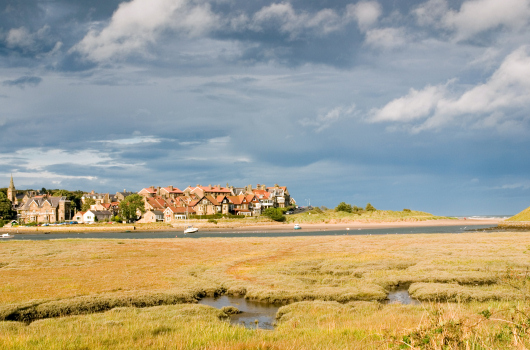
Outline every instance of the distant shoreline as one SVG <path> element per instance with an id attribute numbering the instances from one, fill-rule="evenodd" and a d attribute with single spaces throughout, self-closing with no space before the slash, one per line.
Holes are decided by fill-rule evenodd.
<path id="1" fill-rule="evenodd" d="M 412 227 L 455 226 L 497 225 L 504 220 L 501 219 L 440 219 L 436 220 L 412 221 L 376 222 L 368 222 L 352 221 L 348 223 L 301 223 L 302 229 L 308 231 L 339 230 L 356 229 L 374 229 L 389 228 Z M 153 231 L 170 231 L 181 232 L 186 225 L 184 223 L 176 227 L 145 226 L 123 225 L 93 226 L 83 225 L 61 226 L 0 228 L 0 232 L 37 234 L 56 233 L 89 232 L 96 232 Z M 260 230 L 261 231 L 291 231 L 294 223 L 278 223 L 266 222 L 256 225 L 218 225 L 211 223 L 197 223 L 192 223 L 201 230 L 206 232 L 215 231 L 223 232 L 226 231 L 238 231 L 243 232 Z"/>

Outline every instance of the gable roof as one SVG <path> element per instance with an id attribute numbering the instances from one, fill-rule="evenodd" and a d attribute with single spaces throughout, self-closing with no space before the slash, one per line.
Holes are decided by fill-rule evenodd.
<path id="1" fill-rule="evenodd" d="M 186 212 L 189 214 L 193 214 L 197 212 L 192 208 L 178 207 L 169 207 L 164 211 L 168 211 L 168 210 L 176 214 L 185 214 Z"/>
<path id="2" fill-rule="evenodd" d="M 164 187 L 160 189 L 163 190 L 164 190 L 168 192 L 169 193 L 173 193 L 180 194 L 184 192 L 182 191 L 176 187 L 173 187 L 172 189 L 168 186 L 169 187 Z"/>

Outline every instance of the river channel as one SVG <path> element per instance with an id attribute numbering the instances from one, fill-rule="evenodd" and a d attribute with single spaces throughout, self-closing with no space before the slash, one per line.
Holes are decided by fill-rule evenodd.
<path id="1" fill-rule="evenodd" d="M 227 306 L 234 306 L 242 313 L 230 315 L 230 323 L 237 325 L 241 325 L 247 328 L 256 329 L 266 329 L 270 330 L 274 329 L 276 315 L 278 310 L 283 304 L 274 304 L 264 303 L 248 300 L 240 296 L 237 297 L 224 295 L 217 297 L 206 297 L 200 300 L 199 304 L 211 306 L 220 309 Z M 418 300 L 411 298 L 407 289 L 394 290 L 388 294 L 388 299 L 384 303 L 392 304 L 397 303 L 407 305 L 417 305 L 421 303 Z"/>
<path id="2" fill-rule="evenodd" d="M 340 230 L 324 230 L 314 231 L 294 230 L 285 232 L 260 230 L 252 231 L 202 231 L 192 234 L 185 234 L 181 231 L 143 231 L 121 232 L 94 232 L 34 234 L 24 233 L 25 234 L 10 233 L 16 236 L 12 239 L 25 240 L 40 240 L 63 239 L 79 238 L 94 239 L 139 239 L 190 238 L 194 239 L 203 238 L 232 238 L 255 237 L 277 237 L 322 236 L 355 235 L 378 235 L 401 234 L 432 234 L 436 233 L 457 234 L 463 233 L 470 230 L 478 230 L 492 228 L 492 225 L 469 225 L 465 226 L 436 226 L 385 228 Z"/>

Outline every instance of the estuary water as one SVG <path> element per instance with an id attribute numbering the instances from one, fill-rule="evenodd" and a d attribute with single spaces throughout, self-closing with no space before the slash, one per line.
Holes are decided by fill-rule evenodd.
<path id="1" fill-rule="evenodd" d="M 199 304 L 211 306 L 220 309 L 226 306 L 234 306 L 242 313 L 230 315 L 230 323 L 237 325 L 241 325 L 247 328 L 256 329 L 274 329 L 276 315 L 278 310 L 283 304 L 274 304 L 258 302 L 245 299 L 243 296 L 231 296 L 224 295 L 217 297 L 206 297 L 199 300 Z M 417 305 L 421 302 L 410 297 L 407 289 L 399 289 L 388 294 L 388 300 L 384 303 L 392 304 L 397 303 L 405 305 Z"/>
<path id="2" fill-rule="evenodd" d="M 154 231 L 110 232 L 94 232 L 35 234 L 18 234 L 15 232 L 11 232 L 15 237 L 12 239 L 23 240 L 41 240 L 64 239 L 163 239 L 176 239 L 189 238 L 193 239 L 204 238 L 231 238 L 254 237 L 289 237 L 312 236 L 366 235 L 412 234 L 432 234 L 437 233 L 458 234 L 473 230 L 473 231 L 491 228 L 496 226 L 488 225 L 474 225 L 471 223 L 465 226 L 436 226 L 414 227 L 383 228 L 365 229 L 304 231 L 304 229 L 285 232 L 260 230 L 252 231 L 201 231 L 191 234 L 185 234 L 181 231 Z"/>

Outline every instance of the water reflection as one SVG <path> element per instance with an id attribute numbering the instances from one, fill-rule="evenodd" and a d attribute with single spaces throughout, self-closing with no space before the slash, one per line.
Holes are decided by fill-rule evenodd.
<path id="1" fill-rule="evenodd" d="M 418 305 L 422 303 L 419 300 L 411 298 L 411 297 L 407 289 L 398 289 L 400 290 L 393 291 L 388 294 L 388 300 L 385 302 L 389 304 L 394 304 L 399 303 L 405 305 Z"/>
<path id="2" fill-rule="evenodd" d="M 242 325 L 248 328 L 256 329 L 256 328 L 273 330 L 274 326 L 275 317 L 278 310 L 281 305 L 277 305 L 250 301 L 242 297 L 236 297 L 224 295 L 216 298 L 210 297 L 206 297 L 200 300 L 199 304 L 211 306 L 220 309 L 226 306 L 233 306 L 239 309 L 243 313 L 230 315 L 231 323 L 233 324 Z"/>

